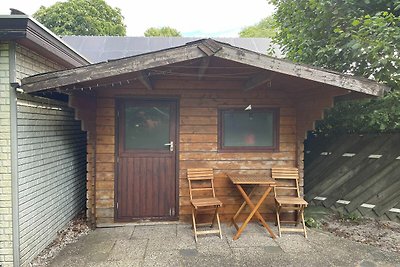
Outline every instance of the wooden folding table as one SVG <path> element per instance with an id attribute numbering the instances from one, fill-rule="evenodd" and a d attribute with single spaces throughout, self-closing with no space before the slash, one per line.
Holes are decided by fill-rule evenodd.
<path id="1" fill-rule="evenodd" d="M 227 175 L 232 182 L 238 189 L 245 201 L 242 204 L 232 219 L 233 224 L 237 230 L 237 232 L 233 239 L 234 240 L 238 239 L 245 228 L 254 215 L 258 218 L 263 226 L 264 226 L 274 240 L 276 237 L 261 215 L 258 210 L 261 205 L 276 184 L 274 179 L 262 176 L 240 175 Z M 251 209 L 250 213 L 240 228 L 237 224 L 235 220 L 239 215 L 246 205 L 247 204 Z M 263 188 L 264 192 L 258 202 L 254 205 L 251 199 L 251 197 L 256 188 Z M 253 186 L 253 187 L 248 195 L 244 189 L 243 190 L 243 185 Z"/>

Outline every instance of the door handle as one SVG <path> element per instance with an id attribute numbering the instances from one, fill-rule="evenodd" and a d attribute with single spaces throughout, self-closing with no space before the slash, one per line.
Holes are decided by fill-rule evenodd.
<path id="1" fill-rule="evenodd" d="M 169 141 L 171 142 L 164 144 L 164 146 L 169 146 L 169 149 L 172 153 L 174 150 L 174 145 L 173 141 Z"/>

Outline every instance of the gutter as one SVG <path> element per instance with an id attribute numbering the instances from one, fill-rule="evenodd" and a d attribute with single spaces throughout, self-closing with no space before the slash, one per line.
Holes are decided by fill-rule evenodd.
<path id="1" fill-rule="evenodd" d="M 40 50 L 50 52 L 59 63 L 64 62 L 60 65 L 66 65 L 70 67 L 77 67 L 92 64 L 88 59 L 79 53 L 43 25 L 34 19 L 26 15 L 0 15 L 0 40 L 12 40 L 25 46 L 29 46 L 41 54 Z"/>

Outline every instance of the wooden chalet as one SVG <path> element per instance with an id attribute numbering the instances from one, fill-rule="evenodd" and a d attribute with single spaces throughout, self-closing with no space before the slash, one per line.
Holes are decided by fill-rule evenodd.
<path id="1" fill-rule="evenodd" d="M 214 168 L 216 194 L 223 203 L 220 213 L 223 221 L 230 219 L 243 200 L 225 174 L 241 173 L 270 175 L 271 167 L 297 167 L 303 170 L 303 143 L 307 131 L 313 129 L 314 122 L 322 118 L 325 109 L 331 107 L 335 96 L 350 94 L 381 96 L 387 88 L 376 82 L 267 56 L 210 39 L 204 39 L 177 47 L 120 59 L 24 78 L 21 86 L 24 92 L 44 95 L 69 94 L 69 103 L 76 111 L 76 117 L 82 121 L 82 127 L 87 133 L 87 164 L 88 213 L 96 224 L 103 224 L 144 220 L 188 220 L 191 213 L 186 172 L 187 168 L 208 167 Z M 261 210 L 270 221 L 273 217 L 273 198 L 269 195 L 269 199 Z"/>

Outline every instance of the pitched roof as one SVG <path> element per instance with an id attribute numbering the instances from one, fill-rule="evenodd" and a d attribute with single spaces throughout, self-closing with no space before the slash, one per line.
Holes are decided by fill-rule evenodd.
<path id="1" fill-rule="evenodd" d="M 319 68 L 291 62 L 290 61 L 269 56 L 244 49 L 210 39 L 204 39 L 185 44 L 181 46 L 148 53 L 80 67 L 68 70 L 60 71 L 28 77 L 22 80 L 22 88 L 27 92 L 32 92 L 60 88 L 70 85 L 90 82 L 94 83 L 98 80 L 134 73 L 143 74 L 140 72 L 150 69 L 169 65 L 181 62 L 210 57 L 238 63 L 258 68 L 258 69 L 299 78 L 366 94 L 378 96 L 383 94 L 385 90 L 389 90 L 386 86 L 370 80 L 347 75 Z"/>
<path id="2" fill-rule="evenodd" d="M 81 54 L 88 58 L 94 63 L 121 58 L 147 53 L 170 48 L 184 45 L 187 43 L 199 40 L 202 38 L 188 37 L 143 37 L 99 36 L 64 36 L 62 39 Z M 262 54 L 266 54 L 271 49 L 275 57 L 282 57 L 282 54 L 277 45 L 272 44 L 271 40 L 267 38 L 215 38 L 215 40 Z"/>

